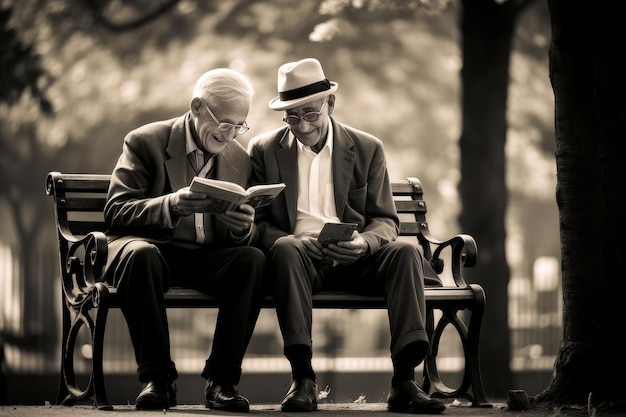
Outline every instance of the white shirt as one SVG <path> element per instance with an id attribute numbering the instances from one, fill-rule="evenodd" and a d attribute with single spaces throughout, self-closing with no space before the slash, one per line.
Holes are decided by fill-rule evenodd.
<path id="1" fill-rule="evenodd" d="M 209 158 L 205 165 L 204 160 L 204 152 L 198 148 L 193 138 L 190 127 L 191 119 L 187 118 L 185 123 L 186 135 L 186 153 L 188 156 L 191 152 L 195 157 L 196 163 L 193 170 L 197 170 L 197 167 L 202 167 L 196 176 L 205 177 L 212 167 L 214 162 L 214 155 Z M 196 243 L 201 244 L 205 242 L 206 238 L 204 222 L 204 213 L 194 213 L 194 221 L 196 236 Z"/>
<path id="2" fill-rule="evenodd" d="M 294 234 L 319 232 L 324 224 L 330 222 L 336 223 L 341 221 L 337 215 L 335 203 L 332 164 L 333 141 L 332 124 L 329 119 L 329 128 L 325 144 L 318 154 L 309 147 L 294 139 L 297 143 L 298 187 L 297 217 Z"/>

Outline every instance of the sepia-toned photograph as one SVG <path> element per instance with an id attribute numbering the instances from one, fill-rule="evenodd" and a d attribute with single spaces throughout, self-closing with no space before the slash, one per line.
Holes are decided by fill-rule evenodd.
<path id="1" fill-rule="evenodd" d="M 441 414 L 445 415 L 610 416 L 626 413 L 626 367 L 621 338 L 626 242 L 624 234 L 626 166 L 623 162 L 626 81 L 620 15 L 615 4 L 586 5 L 557 0 L 261 0 L 0 0 L 0 416 L 99 415 L 105 412 L 259 414 L 322 412 L 333 415 Z"/>

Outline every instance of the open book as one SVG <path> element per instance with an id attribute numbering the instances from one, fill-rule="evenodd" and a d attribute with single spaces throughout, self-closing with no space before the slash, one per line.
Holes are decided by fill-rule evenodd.
<path id="1" fill-rule="evenodd" d="M 248 204 L 255 208 L 269 204 L 285 187 L 285 183 L 267 184 L 263 184 L 252 186 L 246 190 L 238 184 L 226 181 L 205 178 L 196 176 L 193 179 L 190 186 L 190 190 L 207 194 L 207 206 L 204 212 L 211 213 L 222 213 L 227 210 L 235 209 L 242 204 Z"/>

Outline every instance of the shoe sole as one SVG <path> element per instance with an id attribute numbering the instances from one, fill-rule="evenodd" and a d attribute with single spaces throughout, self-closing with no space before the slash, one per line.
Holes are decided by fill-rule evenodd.
<path id="1" fill-rule="evenodd" d="M 241 412 L 245 413 L 249 412 L 249 405 L 245 404 L 231 404 L 223 406 L 218 405 L 213 402 L 205 402 L 205 407 L 214 410 L 220 411 L 237 412 Z"/>
<path id="2" fill-rule="evenodd" d="M 282 405 L 281 406 L 281 411 L 286 412 L 308 412 L 317 411 L 317 403 L 314 403 L 310 406 L 303 404 L 286 403 Z"/>
<path id="3" fill-rule="evenodd" d="M 142 401 L 135 404 L 135 408 L 139 410 L 159 410 L 168 409 L 172 406 L 162 403 L 163 402 L 155 402 L 151 401 L 147 400 L 149 401 Z"/>
<path id="4" fill-rule="evenodd" d="M 167 406 L 161 398 L 148 396 L 135 401 L 135 408 L 139 410 L 162 410 L 171 408 L 177 405 L 176 399 L 169 399 Z"/>
<path id="5" fill-rule="evenodd" d="M 437 414 L 441 413 L 446 410 L 445 404 L 443 407 L 439 406 L 427 407 L 418 408 L 410 407 L 409 406 L 405 407 L 387 406 L 387 410 L 390 412 L 402 413 L 421 414 Z"/>

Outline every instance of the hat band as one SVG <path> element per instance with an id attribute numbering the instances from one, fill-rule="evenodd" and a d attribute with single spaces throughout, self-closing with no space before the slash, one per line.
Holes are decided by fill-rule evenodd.
<path id="1" fill-rule="evenodd" d="M 278 93 L 281 101 L 287 101 L 296 99 L 304 97 L 328 90 L 330 89 L 330 82 L 328 79 L 324 79 L 324 80 L 308 85 L 299 88 L 286 91 Z"/>

